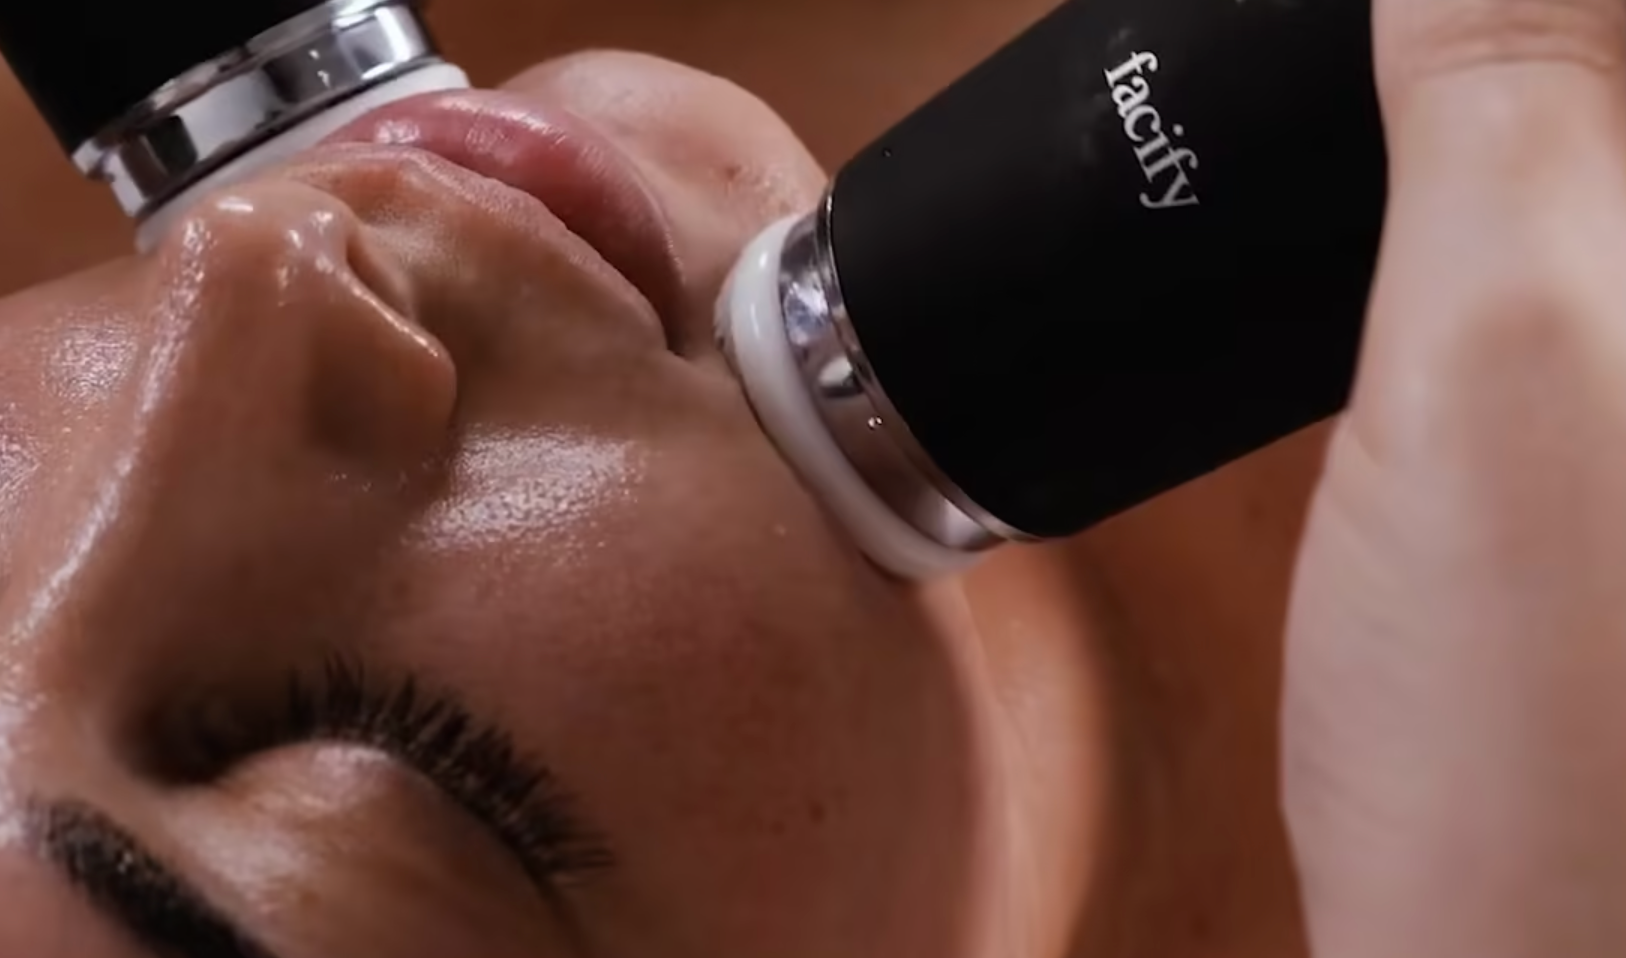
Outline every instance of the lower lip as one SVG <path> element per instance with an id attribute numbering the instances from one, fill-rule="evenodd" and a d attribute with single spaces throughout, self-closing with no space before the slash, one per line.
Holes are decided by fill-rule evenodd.
<path id="1" fill-rule="evenodd" d="M 491 91 L 456 91 L 412 97 L 387 105 L 334 134 L 327 142 L 371 142 L 419 148 L 535 197 L 641 291 L 664 316 L 675 303 L 680 286 L 676 256 L 664 216 L 631 162 L 609 141 L 578 116 L 508 94 Z"/>

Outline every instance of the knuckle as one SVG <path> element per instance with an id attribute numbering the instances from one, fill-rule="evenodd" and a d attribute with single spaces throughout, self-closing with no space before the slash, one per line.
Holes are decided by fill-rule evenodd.
<path id="1" fill-rule="evenodd" d="M 1626 5 L 1616 0 L 1444 0 L 1432 4 L 1401 0 L 1390 15 L 1399 22 L 1397 31 L 1379 31 L 1395 39 L 1385 59 L 1402 80 L 1414 80 L 1473 71 L 1484 67 L 1541 64 L 1567 66 L 1617 79 L 1626 71 Z"/>
<path id="2" fill-rule="evenodd" d="M 1597 331 L 1612 325 L 1613 309 L 1599 300 L 1598 291 L 1555 270 L 1528 269 L 1488 282 L 1466 304 L 1453 334 L 1437 344 L 1448 354 L 1448 366 L 1463 380 L 1490 377 L 1497 380 L 1518 379 L 1540 371 L 1552 382 L 1564 382 L 1587 366 L 1601 342 Z"/>

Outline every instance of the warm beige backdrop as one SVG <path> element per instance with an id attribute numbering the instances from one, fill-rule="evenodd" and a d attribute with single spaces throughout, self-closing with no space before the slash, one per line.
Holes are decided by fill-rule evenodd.
<path id="1" fill-rule="evenodd" d="M 994 629 L 1014 633 L 1057 625 L 1082 627 L 1125 690 L 1118 741 L 1122 762 L 1121 808 L 1113 827 L 1124 851 L 1111 868 L 1079 958 L 1298 958 L 1302 954 L 1282 833 L 1275 811 L 1274 730 L 1279 633 L 1293 546 L 1319 447 L 1314 437 L 1291 442 L 1049 553 L 1009 554 L 984 573 L 980 614 Z M 621 46 L 657 52 L 720 72 L 758 91 L 786 115 L 830 166 L 1050 7 L 1056 0 L 440 0 L 430 8 L 449 54 L 483 82 L 495 81 L 542 57 L 587 46 Z M 8 78 L 0 81 L 0 292 L 120 253 L 128 247 L 128 230 L 100 189 L 80 182 Z"/>

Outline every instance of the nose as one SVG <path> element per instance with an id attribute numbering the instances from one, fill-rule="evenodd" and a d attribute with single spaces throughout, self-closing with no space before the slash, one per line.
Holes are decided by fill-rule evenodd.
<path id="1" fill-rule="evenodd" d="M 396 471 L 433 453 L 445 438 L 456 396 L 456 370 L 437 338 L 411 320 L 411 287 L 399 268 L 364 236 L 358 217 L 334 196 L 298 183 L 270 181 L 215 198 L 185 220 L 162 248 L 151 317 L 151 342 L 134 412 L 152 424 L 194 437 L 187 447 L 206 451 L 190 471 L 195 475 L 210 462 L 271 466 L 268 456 L 288 467 L 296 460 L 312 470 Z M 209 396 L 210 402 L 188 402 L 192 396 Z"/>
<path id="2" fill-rule="evenodd" d="M 224 673 L 309 636 L 317 603 L 325 608 L 434 484 L 456 403 L 456 368 L 441 341 L 411 321 L 414 291 L 335 197 L 310 186 L 286 181 L 259 183 L 211 200 L 190 213 L 133 277 L 133 348 L 98 413 L 47 441 L 72 450 L 11 531 L 10 580 L 0 596 L 1 699 L 32 692 L 52 710 L 73 713 L 76 728 L 113 732 L 141 696 Z"/>
<path id="3" fill-rule="evenodd" d="M 480 434 L 546 431 L 564 419 L 591 420 L 607 396 L 657 388 L 644 373 L 678 361 L 665 351 L 659 320 L 637 291 L 535 199 L 420 150 L 339 144 L 191 210 L 128 281 L 139 287 L 122 325 L 137 330 L 114 396 L 48 441 L 64 467 L 34 494 L 10 542 L 10 579 L 0 589 L 0 710 L 20 689 L 73 731 L 66 738 L 105 754 L 138 757 L 168 693 L 221 690 L 357 644 L 400 597 L 391 590 L 429 505 L 458 493 L 469 472 L 462 454 Z M 57 764 L 88 770 L 108 763 L 73 760 L 65 747 Z M 598 420 L 637 417 L 614 402 Z"/>

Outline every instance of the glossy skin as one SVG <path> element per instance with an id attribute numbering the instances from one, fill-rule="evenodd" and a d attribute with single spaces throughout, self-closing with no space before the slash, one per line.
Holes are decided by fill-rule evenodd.
<path id="1" fill-rule="evenodd" d="M 1277 749 L 1282 637 L 1296 548 L 1322 458 L 1326 430 L 1312 430 L 1058 547 L 1003 554 L 969 578 L 967 597 L 986 646 L 1001 653 L 1003 681 L 1031 686 L 1033 674 L 1075 655 L 1088 670 L 1080 720 L 1069 732 L 1089 765 L 1091 800 L 1080 810 L 1090 839 L 1083 855 L 1091 878 L 1077 933 L 1079 955 L 1135 958 L 1301 958 L 1305 951 L 1280 807 Z M 603 45 L 649 50 L 720 73 L 763 96 L 829 168 L 1054 6 L 1054 0 L 807 0 L 674 2 L 670 0 L 459 0 L 430 10 L 455 56 L 491 82 L 551 52 Z"/>
<path id="2" fill-rule="evenodd" d="M 1276 805 L 1274 726 L 1280 627 L 1293 544 L 1320 448 L 1314 436 L 1299 440 L 1105 527 L 1079 543 L 1047 550 L 1005 554 L 972 577 L 963 595 L 953 588 L 923 597 L 880 583 L 845 553 L 760 442 L 712 357 L 688 348 L 683 369 L 665 374 L 687 385 L 656 389 L 650 376 L 629 377 L 660 401 L 607 400 L 602 377 L 578 372 L 589 386 L 559 393 L 579 398 L 578 418 L 562 417 L 533 384 L 526 390 L 493 387 L 493 406 L 532 409 L 538 420 L 635 439 L 644 468 L 637 497 L 605 494 L 592 515 L 573 514 L 571 522 L 612 524 L 627 534 L 597 563 L 614 575 L 593 577 L 591 562 L 550 587 L 567 600 L 536 604 L 536 589 L 558 573 L 550 558 L 543 576 L 502 576 L 502 582 L 523 581 L 525 593 L 507 596 L 530 629 L 547 630 L 548 643 L 516 642 L 506 617 L 502 629 L 440 626 L 449 617 L 465 619 L 490 601 L 491 565 L 480 573 L 466 555 L 415 541 L 403 553 L 335 579 L 364 581 L 333 607 L 358 607 L 359 626 L 341 644 L 387 648 L 392 661 L 468 687 L 467 695 L 497 702 L 523 697 L 526 704 L 506 707 L 547 729 L 535 744 L 578 791 L 589 791 L 583 774 L 603 775 L 604 784 L 582 800 L 595 822 L 613 834 L 621 820 L 644 819 L 645 812 L 600 813 L 599 802 L 692 806 L 691 819 L 646 825 L 663 852 L 643 851 L 677 876 L 655 890 L 657 878 L 643 873 L 618 883 L 650 882 L 643 889 L 602 891 L 600 923 L 612 928 L 648 926 L 641 919 L 653 905 L 681 928 L 659 942 L 673 955 L 697 938 L 707 947 L 771 945 L 775 954 L 789 954 L 787 941 L 861 955 L 857 941 L 877 954 L 944 953 L 934 935 L 946 935 L 969 954 L 986 944 L 990 954 L 1058 954 L 1075 938 L 1081 955 L 1297 956 L 1302 955 L 1292 883 Z M 487 80 L 549 52 L 588 42 L 650 47 L 721 70 L 766 94 L 829 164 L 1037 14 L 1046 4 L 896 5 L 877 26 L 873 5 L 716 5 L 714 14 L 697 15 L 688 3 L 679 11 L 652 1 L 633 8 L 638 16 L 608 17 L 600 4 L 448 4 L 435 11 L 452 55 Z M 158 335 L 132 316 L 145 312 L 158 267 L 122 263 L 7 302 L 5 324 L 14 342 L 8 386 L 33 419 L 14 428 L 54 457 L 86 463 L 76 468 L 95 475 L 109 461 L 86 445 L 45 441 L 68 416 L 118 434 L 129 421 L 128 403 L 111 397 L 84 409 L 58 404 L 62 381 L 84 380 L 85 355 L 106 356 L 103 382 L 138 376 L 135 363 Z M 671 201 L 689 212 L 670 218 L 689 227 L 685 296 L 692 325 L 737 242 L 774 214 L 805 202 L 818 181 L 805 157 L 774 124 L 759 117 L 748 124 L 774 141 L 745 146 L 731 140 L 742 124 L 730 121 L 723 160 L 687 155 L 692 146 L 711 142 L 695 130 L 655 165 L 702 181 L 736 155 L 767 157 L 786 183 L 719 204 L 714 183 L 671 192 Z M 0 194 L 6 212 L 35 217 L 17 205 L 51 195 L 54 214 L 76 224 L 46 235 L 15 230 L 3 235 L 15 254 L 6 260 L 15 285 L 121 252 L 128 236 L 91 187 L 79 188 L 64 165 L 36 138 L 33 152 L 19 151 L 32 165 Z M 456 512 L 441 489 L 410 488 L 394 496 L 358 495 L 380 512 L 376 527 L 355 532 L 353 504 L 331 489 L 312 502 L 295 501 L 299 485 L 275 493 L 278 526 L 357 542 L 356 549 L 430 522 L 436 513 Z M 908 861 L 911 841 L 931 847 L 933 856 L 915 863 L 921 873 L 888 879 L 918 898 L 914 907 L 888 909 L 889 930 L 853 917 L 845 923 L 813 922 L 817 875 L 793 882 L 815 860 L 827 860 L 829 881 L 883 880 L 878 861 Z M 582 98 L 580 111 L 604 122 L 606 105 L 617 102 L 630 111 L 624 129 L 643 129 L 663 103 L 640 81 L 595 68 L 577 70 L 569 83 L 555 77 L 533 96 Z M 797 548 L 781 546 L 741 519 L 707 523 L 691 504 L 681 524 L 665 509 L 656 520 L 638 511 L 663 497 L 693 503 L 697 487 L 717 488 L 721 459 L 730 462 L 727 498 L 713 508 L 730 517 L 760 495 L 763 515 L 801 517 L 788 525 Z M 31 532 L 22 519 L 42 512 L 42 494 L 67 495 L 40 480 L 67 467 L 53 464 L 35 471 L 15 469 L 7 485 L 19 524 L 9 533 L 12 562 L 50 565 L 46 552 L 21 552 L 31 542 L 60 543 L 60 533 Z M 355 404 L 374 409 L 366 435 L 376 435 L 383 414 L 395 443 L 337 458 L 390 461 L 424 442 L 435 416 L 421 409 L 417 419 L 363 394 Z M 810 803 L 842 770 L 866 795 L 845 838 L 833 836 L 829 824 L 814 828 Z M 680 774 L 657 768 L 643 744 L 620 752 L 600 744 L 610 718 L 632 739 L 666 729 L 689 768 Z M 200 510 L 227 478 L 180 465 L 195 449 L 147 474 L 146 489 L 168 489 L 184 474 L 197 492 L 175 494 Z M 684 575 L 628 608 L 626 592 L 591 583 L 627 581 L 626 567 L 650 561 L 679 568 Z M 250 608 L 270 629 L 279 618 L 265 610 L 294 606 L 282 594 L 317 588 L 295 581 L 251 602 L 224 589 L 213 590 L 220 617 Z M 525 477 L 501 473 L 502 456 L 464 453 L 462 469 L 493 476 L 483 492 L 464 496 L 513 499 L 513 484 L 537 472 L 533 462 L 524 461 Z M 559 632 L 572 651 L 550 653 L 546 679 L 527 680 L 523 692 L 498 693 L 515 665 L 511 646 L 539 659 Z M 718 624 L 695 630 L 704 659 L 676 662 L 666 639 L 649 635 L 700 612 Z M 321 578 L 313 556 L 351 570 L 345 551 L 330 543 L 312 544 L 291 531 L 285 548 L 313 577 Z M 384 375 L 356 375 L 379 365 L 373 360 L 346 359 L 334 381 L 361 380 L 376 398 L 404 395 L 408 388 Z M 763 716 L 766 726 L 749 762 L 741 755 L 719 769 L 717 742 L 731 741 L 752 715 Z M 190 424 L 211 403 L 193 398 L 171 404 L 172 429 L 192 435 L 231 431 L 224 425 Z M 232 252 L 235 241 L 216 247 L 217 273 L 251 275 L 276 257 Z M 40 875 L 31 874 L 19 891 L 67 917 L 78 914 Z M 241 393 L 245 375 L 229 361 L 210 361 L 223 369 L 193 397 Z M 295 764 L 260 773 L 321 795 L 323 771 Z M 396 339 L 395 375 L 434 377 L 434 363 Z M 499 554 L 489 562 L 535 569 L 537 546 L 485 543 Z M 120 782 L 115 808 L 126 809 L 151 803 L 150 784 Z M 375 906 L 409 914 L 412 905 L 371 900 L 345 909 L 329 926 L 347 928 L 357 907 Z M 828 894 L 827 908 L 860 910 L 862 886 Z M 43 355 L 71 350 L 74 358 L 56 380 L 41 372 Z M 740 100 L 715 88 L 694 100 L 705 114 Z M 340 831 L 374 819 L 374 808 L 340 809 Z M 892 767 L 899 755 L 919 757 L 927 740 L 936 758 L 915 770 Z M 892 727 L 890 744 L 877 740 L 861 755 L 847 755 L 853 741 L 870 742 L 877 724 Z M 765 644 L 738 624 L 755 620 L 774 623 L 774 642 Z M 205 329 L 229 311 L 216 307 L 182 323 L 189 329 Z M 798 912 L 771 932 L 754 926 L 777 908 Z M 567 687 L 543 706 L 529 705 L 538 683 Z M 375 873 L 352 882 L 335 873 L 325 880 L 361 889 L 386 883 Z M 824 691 L 798 687 L 802 672 L 832 675 Z M 718 873 L 712 886 L 694 882 L 694 857 Z M 847 697 L 870 686 L 877 703 L 857 711 Z M 216 294 L 240 317 L 240 283 L 229 294 L 222 285 Z M 781 854 L 795 842 L 823 849 L 811 858 Z M 974 903 L 984 912 L 957 925 L 942 918 L 950 911 L 972 912 Z M 721 527 L 741 540 L 716 543 L 701 527 Z M 976 857 L 979 837 L 1000 849 L 995 861 Z M 843 62 L 860 65 L 838 69 L 827 46 L 840 39 Z M 439 336 L 454 323 L 425 317 L 419 321 Z M 985 941 L 963 923 L 985 920 L 993 927 Z M 269 440 L 258 452 L 244 448 L 242 460 L 279 453 Z M 605 95 L 629 86 L 646 91 L 641 99 Z M 763 573 L 776 555 L 791 568 L 774 576 Z M 591 673 L 607 682 L 589 695 L 582 675 Z M 1026 835 L 995 824 L 1003 818 L 1019 819 Z M 823 751 L 833 752 L 828 769 L 807 762 Z M 305 601 L 327 609 L 329 595 L 310 593 Z M 75 921 L 76 934 L 100 935 L 94 925 Z M 716 584 L 702 590 L 689 578 L 703 573 Z M 746 861 L 731 864 L 718 850 L 732 848 Z M 459 637 L 469 648 L 456 656 L 445 649 Z M 579 765 L 608 766 L 618 762 L 620 770 L 579 771 Z M 237 515 L 239 502 L 216 506 L 222 515 Z M 173 572 L 175 583 L 190 582 L 195 570 Z M 431 817 L 408 809 L 418 830 Z M 239 541 L 261 542 L 250 530 L 237 530 Z M 67 515 L 87 502 L 83 497 L 67 500 Z M 679 410 L 670 396 L 696 394 Z M 592 756 L 568 765 L 571 748 Z M 774 37 L 746 46 L 732 37 Z M 463 867 L 463 861 L 433 861 L 441 869 Z M 583 635 L 613 635 L 613 640 L 588 643 Z M 577 712 L 615 708 L 611 718 Z M 874 636 L 915 637 L 881 645 Z M 49 921 L 30 933 L 59 933 Z M 198 587 L 175 585 L 176 593 L 192 596 Z M 660 795 L 687 795 L 685 802 L 664 802 Z M 482 308 L 498 312 L 511 307 L 486 301 Z M 456 816 L 444 828 L 470 827 Z M 641 711 L 623 703 L 653 700 Z M 133 551 L 123 553 L 125 566 L 136 565 Z M 1028 911 L 1017 914 L 1011 901 L 1024 902 Z M 911 789 L 932 794 L 929 801 L 911 795 Z M 48 656 L 99 655 L 89 650 Z M 774 822 L 789 832 L 772 838 Z M 36 651 L 54 643 L 37 638 Z M 695 687 L 696 672 L 710 681 Z M 287 395 L 287 385 L 266 392 Z"/>
<path id="3" fill-rule="evenodd" d="M 24 798 L 93 800 L 269 942 L 291 954 L 555 954 L 571 936 L 609 954 L 1054 956 L 1304 955 L 1277 804 L 1274 740 L 1283 601 L 1296 544 L 1299 576 L 1288 629 L 1285 800 L 1320 958 L 1611 956 L 1621 954 L 1622 644 L 1623 349 L 1617 252 L 1626 244 L 1626 37 L 1619 0 L 1377 0 L 1377 50 L 1396 187 L 1360 385 L 1299 538 L 1319 441 L 1306 436 L 1055 550 L 1007 553 L 965 581 L 922 592 L 883 581 L 850 554 L 758 437 L 703 334 L 704 311 L 733 245 L 777 211 L 806 202 L 819 176 L 781 125 L 734 89 L 643 60 L 585 58 L 551 66 L 522 84 L 533 110 L 578 108 L 643 176 L 669 217 L 653 272 L 601 235 L 590 252 L 524 197 L 396 150 L 332 152 L 202 211 L 156 260 L 118 262 L 0 305 L 5 648 L 0 648 L 0 951 L 28 954 L 130 954 L 130 946 L 27 851 L 40 826 Z M 308 744 L 227 752 L 224 764 L 180 760 L 232 731 L 290 664 L 338 651 L 457 688 L 555 766 L 622 860 L 539 899 L 481 821 L 383 751 Z M 745 12 L 721 2 L 683 21 L 685 41 L 735 51 L 723 25 Z"/>
<path id="4" fill-rule="evenodd" d="M 986 955 L 1054 951 L 1069 931 L 1082 834 L 1051 809 L 1089 807 L 1077 760 L 1015 749 L 1048 726 L 1077 726 L 1066 659 L 1009 715 L 954 586 L 926 594 L 885 581 L 836 534 L 761 436 L 709 334 L 710 306 L 735 249 L 764 221 L 814 199 L 821 173 L 770 111 L 724 82 L 650 60 L 607 56 L 557 62 L 521 80 L 522 98 L 458 97 L 381 118 L 346 135 L 396 145 L 336 147 L 202 204 L 147 259 L 127 260 L 8 300 L 1 323 L 10 456 L 3 541 L 6 762 L 12 820 L 27 799 L 86 801 L 133 833 L 279 954 L 555 954 L 566 936 L 496 841 L 399 763 L 327 742 L 231 750 L 207 773 L 173 781 L 166 764 L 220 723 L 261 721 L 266 689 L 338 652 L 376 673 L 412 673 L 453 692 L 550 767 L 617 862 L 562 892 L 584 950 L 604 955 Z M 476 132 L 487 152 L 529 149 L 524 131 L 545 126 L 592 142 L 590 163 L 617 167 L 604 191 L 647 218 L 584 201 L 576 215 L 415 148 L 461 111 L 488 117 Z M 7 930 L 6 952 L 93 954 L 72 929 L 30 924 Z M 29 887 L 58 879 L 13 863 Z M 1042 758 L 1047 792 L 1024 794 Z"/>

